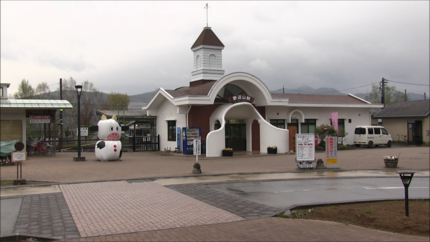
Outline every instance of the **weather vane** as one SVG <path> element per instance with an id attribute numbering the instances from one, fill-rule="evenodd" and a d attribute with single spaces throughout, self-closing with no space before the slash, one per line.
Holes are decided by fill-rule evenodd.
<path id="1" fill-rule="evenodd" d="M 207 24 L 207 28 L 208 26 L 208 7 L 209 9 L 208 4 L 207 2 L 205 7 L 204 7 L 206 10 L 206 14 Z"/>

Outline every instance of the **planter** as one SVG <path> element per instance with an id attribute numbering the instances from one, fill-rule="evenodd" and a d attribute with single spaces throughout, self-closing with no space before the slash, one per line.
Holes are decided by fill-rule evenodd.
<path id="1" fill-rule="evenodd" d="M 277 154 L 277 148 L 267 148 L 267 153 L 270 154 Z"/>
<path id="2" fill-rule="evenodd" d="M 222 151 L 222 156 L 233 156 L 233 151 L 225 150 Z"/>
<path id="3" fill-rule="evenodd" d="M 398 158 L 394 159 L 384 159 L 384 163 L 386 168 L 397 168 L 398 162 Z"/>

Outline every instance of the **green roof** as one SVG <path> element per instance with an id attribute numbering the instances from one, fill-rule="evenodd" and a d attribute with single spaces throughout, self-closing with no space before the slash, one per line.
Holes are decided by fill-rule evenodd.
<path id="1" fill-rule="evenodd" d="M 73 107 L 68 100 L 48 100 L 26 99 L 1 99 L 0 104 L 0 108 L 15 108 L 36 109 L 72 109 Z"/>

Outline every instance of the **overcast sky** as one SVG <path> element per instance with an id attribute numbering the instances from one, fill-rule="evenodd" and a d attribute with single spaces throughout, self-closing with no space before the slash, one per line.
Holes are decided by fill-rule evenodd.
<path id="1" fill-rule="evenodd" d="M 225 46 L 223 53 L 223 68 L 226 74 L 239 71 L 251 73 L 263 81 L 270 90 L 285 88 L 296 88 L 305 84 L 314 88 L 331 87 L 346 93 L 369 92 L 372 83 L 379 83 L 383 77 L 391 81 L 423 84 L 428 86 L 408 85 L 391 82 L 399 90 L 429 95 L 429 1 L 363 1 L 304 2 L 282 1 L 271 2 L 241 1 L 237 2 L 215 1 L 209 3 L 208 24 Z M 59 79 L 73 77 L 79 83 L 88 80 L 99 90 L 106 93 L 117 92 L 133 95 L 161 88 L 170 89 L 189 85 L 193 63 L 192 45 L 206 25 L 205 1 L 175 2 L 129 1 L 92 1 L 47 1 L 41 2 L 1 1 L 1 83 L 11 83 L 9 93 L 15 93 L 22 79 L 28 80 L 34 89 L 40 82 L 47 82 L 52 92 L 58 88 Z"/>

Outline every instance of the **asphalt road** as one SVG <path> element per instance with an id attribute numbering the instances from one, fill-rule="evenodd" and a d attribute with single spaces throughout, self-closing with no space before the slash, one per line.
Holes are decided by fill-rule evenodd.
<path id="1" fill-rule="evenodd" d="M 383 200 L 398 199 L 404 199 L 405 193 L 403 185 L 400 178 L 356 178 L 332 179 L 327 179 L 288 180 L 284 181 L 264 181 L 240 182 L 205 185 L 209 188 L 255 202 L 279 209 L 288 209 L 296 206 L 337 203 Z M 429 178 L 417 177 L 413 179 L 409 188 L 409 199 L 429 199 L 430 195 L 429 188 Z"/>

